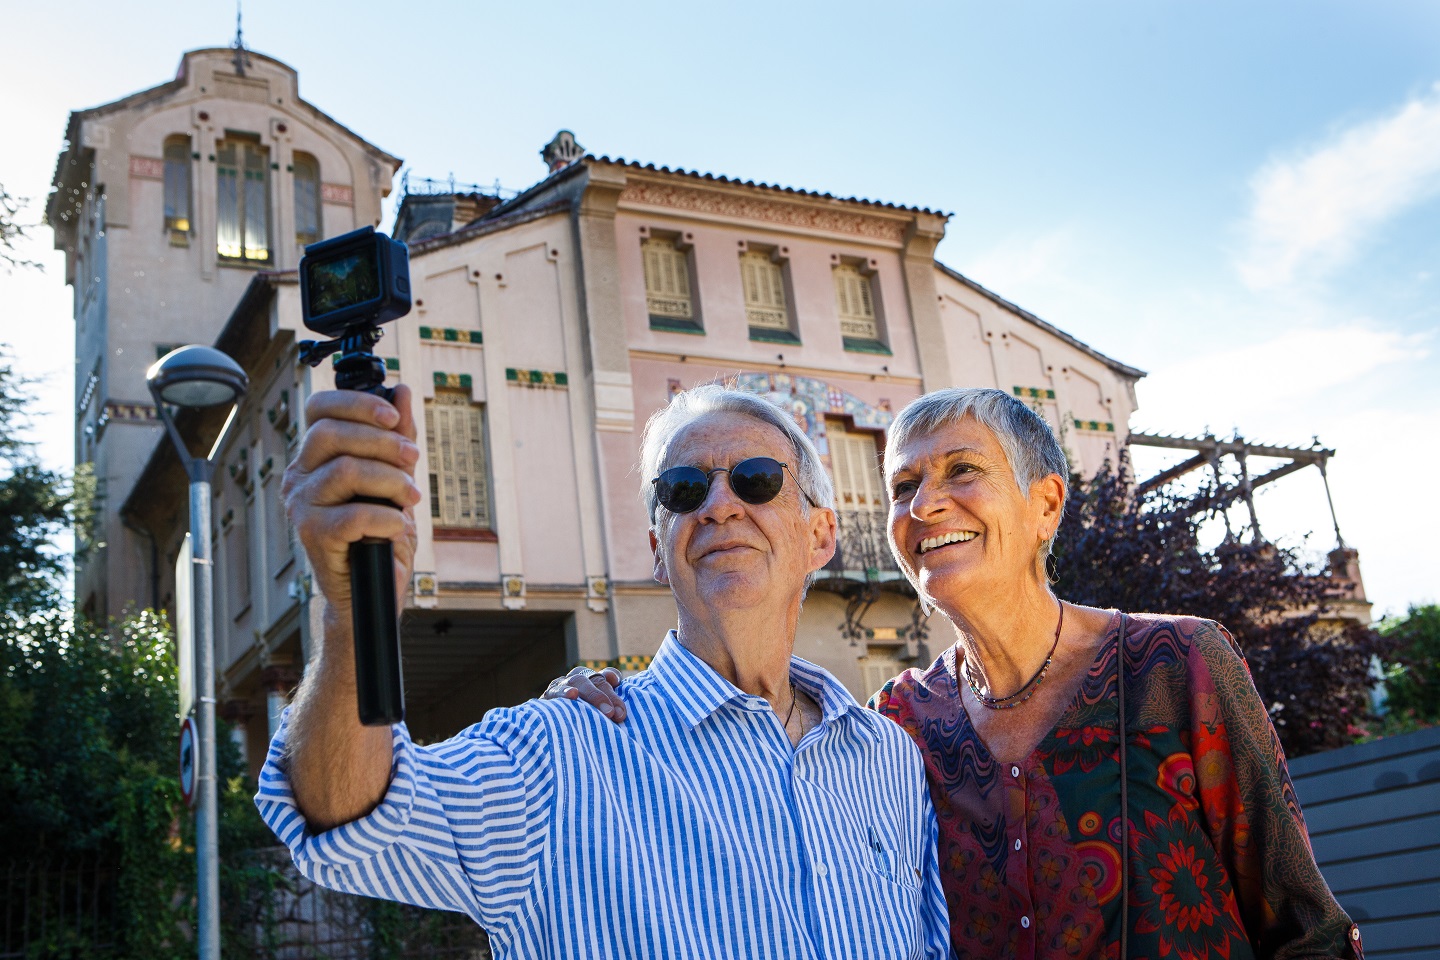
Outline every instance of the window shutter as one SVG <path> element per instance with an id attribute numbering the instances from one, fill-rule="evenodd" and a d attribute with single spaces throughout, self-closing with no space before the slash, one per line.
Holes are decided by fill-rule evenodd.
<path id="1" fill-rule="evenodd" d="M 166 139 L 164 146 L 164 205 L 165 227 L 172 235 L 172 239 L 183 242 L 190 229 L 191 217 L 191 157 L 190 138 L 186 136 L 174 136 Z"/>
<path id="2" fill-rule="evenodd" d="M 878 333 L 870 280 L 855 267 L 848 265 L 840 265 L 833 268 L 837 306 L 842 336 L 878 340 Z"/>
<path id="3" fill-rule="evenodd" d="M 748 252 L 741 255 L 741 268 L 748 323 L 752 326 L 773 329 L 787 330 L 789 326 L 787 305 L 785 298 L 782 267 L 771 260 L 768 255 L 760 252 Z"/>
<path id="4" fill-rule="evenodd" d="M 882 512 L 886 509 L 882 478 L 879 471 L 876 435 L 871 432 L 848 432 L 839 421 L 831 421 L 826 427 L 836 488 L 837 508 L 842 511 L 859 511 Z"/>
<path id="5" fill-rule="evenodd" d="M 318 241 L 321 237 L 320 175 L 317 161 L 308 154 L 296 153 L 293 158 L 293 171 L 296 242 L 301 247 Z"/>
<path id="6" fill-rule="evenodd" d="M 438 390 L 435 399 L 426 402 L 426 435 L 430 458 L 431 515 L 439 526 L 487 529 L 490 524 L 482 409 L 463 393 Z"/>
<path id="7" fill-rule="evenodd" d="M 669 241 L 652 238 L 642 241 L 642 262 L 645 276 L 648 312 L 653 315 L 682 319 L 692 319 L 694 315 L 688 275 L 688 258 Z"/>
<path id="8" fill-rule="evenodd" d="M 872 653 L 860 660 L 862 688 L 862 695 L 867 699 L 876 693 L 891 679 L 899 674 L 905 669 L 905 665 L 896 658 L 885 656 L 877 656 Z"/>
<path id="9" fill-rule="evenodd" d="M 237 144 L 225 141 L 217 149 L 217 215 L 218 219 L 217 246 L 219 256 L 238 260 L 243 254 L 240 217 L 241 213 L 237 158 Z"/>

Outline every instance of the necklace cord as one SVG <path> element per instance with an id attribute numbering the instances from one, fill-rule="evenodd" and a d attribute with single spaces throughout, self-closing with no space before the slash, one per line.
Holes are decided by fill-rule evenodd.
<path id="1" fill-rule="evenodd" d="M 979 686 L 970 668 L 968 657 L 964 659 L 962 668 L 971 691 L 980 704 L 990 709 L 1010 709 L 1020 706 L 1034 695 L 1043 681 L 1053 661 L 1063 626 L 1065 607 L 1064 601 L 1059 601 L 1059 615 L 1051 649 L 1044 662 L 1036 673 L 1018 690 L 1011 694 L 1001 697 L 990 697 L 980 691 Z"/>

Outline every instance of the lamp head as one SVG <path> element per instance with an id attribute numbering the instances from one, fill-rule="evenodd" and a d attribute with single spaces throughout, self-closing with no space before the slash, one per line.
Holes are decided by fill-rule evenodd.
<path id="1" fill-rule="evenodd" d="M 149 368 L 145 377 L 150 390 L 157 401 L 187 408 L 205 407 L 238 401 L 248 389 L 248 379 L 242 368 L 229 356 L 214 348 L 189 344 L 168 353 Z"/>

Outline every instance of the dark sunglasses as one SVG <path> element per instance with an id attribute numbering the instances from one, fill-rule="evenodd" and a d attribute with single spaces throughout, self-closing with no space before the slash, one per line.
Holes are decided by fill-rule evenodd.
<path id="1" fill-rule="evenodd" d="M 707 472 L 693 466 L 677 466 L 664 471 L 651 481 L 656 487 L 657 499 L 667 510 L 679 514 L 688 513 L 700 507 L 706 500 L 714 473 L 728 472 L 731 489 L 742 501 L 754 505 L 770 502 L 781 492 L 784 472 L 790 472 L 788 465 L 768 457 L 753 457 L 741 461 L 730 468 L 716 468 Z M 819 507 L 791 472 L 797 486 L 813 507 Z"/>

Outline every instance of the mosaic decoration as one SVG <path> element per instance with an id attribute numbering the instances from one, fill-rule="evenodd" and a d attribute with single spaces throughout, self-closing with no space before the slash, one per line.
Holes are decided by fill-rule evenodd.
<path id="1" fill-rule="evenodd" d="M 463 330 L 452 328 L 442 328 L 426 326 L 419 326 L 419 339 L 440 342 L 480 345 L 482 344 L 482 334 L 480 330 Z"/>
<path id="2" fill-rule="evenodd" d="M 1056 399 L 1055 389 L 1039 387 L 1027 387 L 1018 385 L 1013 387 L 1013 392 L 1015 396 L 1023 399 L 1045 399 L 1052 400 Z"/>
<path id="3" fill-rule="evenodd" d="M 472 389 L 473 377 L 466 373 L 448 373 L 437 371 L 433 373 L 433 386 L 445 388 Z"/>
<path id="4" fill-rule="evenodd" d="M 151 422 L 156 420 L 158 415 L 155 407 L 150 404 L 128 403 L 109 401 L 104 405 L 104 413 L 107 421 L 128 422 Z"/>
<path id="5" fill-rule="evenodd" d="M 735 389 L 760 395 L 791 413 L 797 423 L 813 441 L 822 456 L 829 453 L 824 417 L 828 414 L 852 417 L 856 429 L 886 431 L 893 420 L 893 413 L 886 409 L 870 406 L 862 400 L 819 379 L 780 373 L 764 374 L 741 374 L 736 378 Z"/>
<path id="6" fill-rule="evenodd" d="M 1087 420 L 1073 419 L 1073 425 L 1076 430 L 1091 432 L 1107 433 L 1111 434 L 1115 433 L 1115 426 L 1113 422 L 1105 422 L 1093 420 Z"/>
<path id="7" fill-rule="evenodd" d="M 506 381 L 516 385 L 534 388 L 568 388 L 568 375 L 565 371 L 555 372 L 506 368 Z"/>

